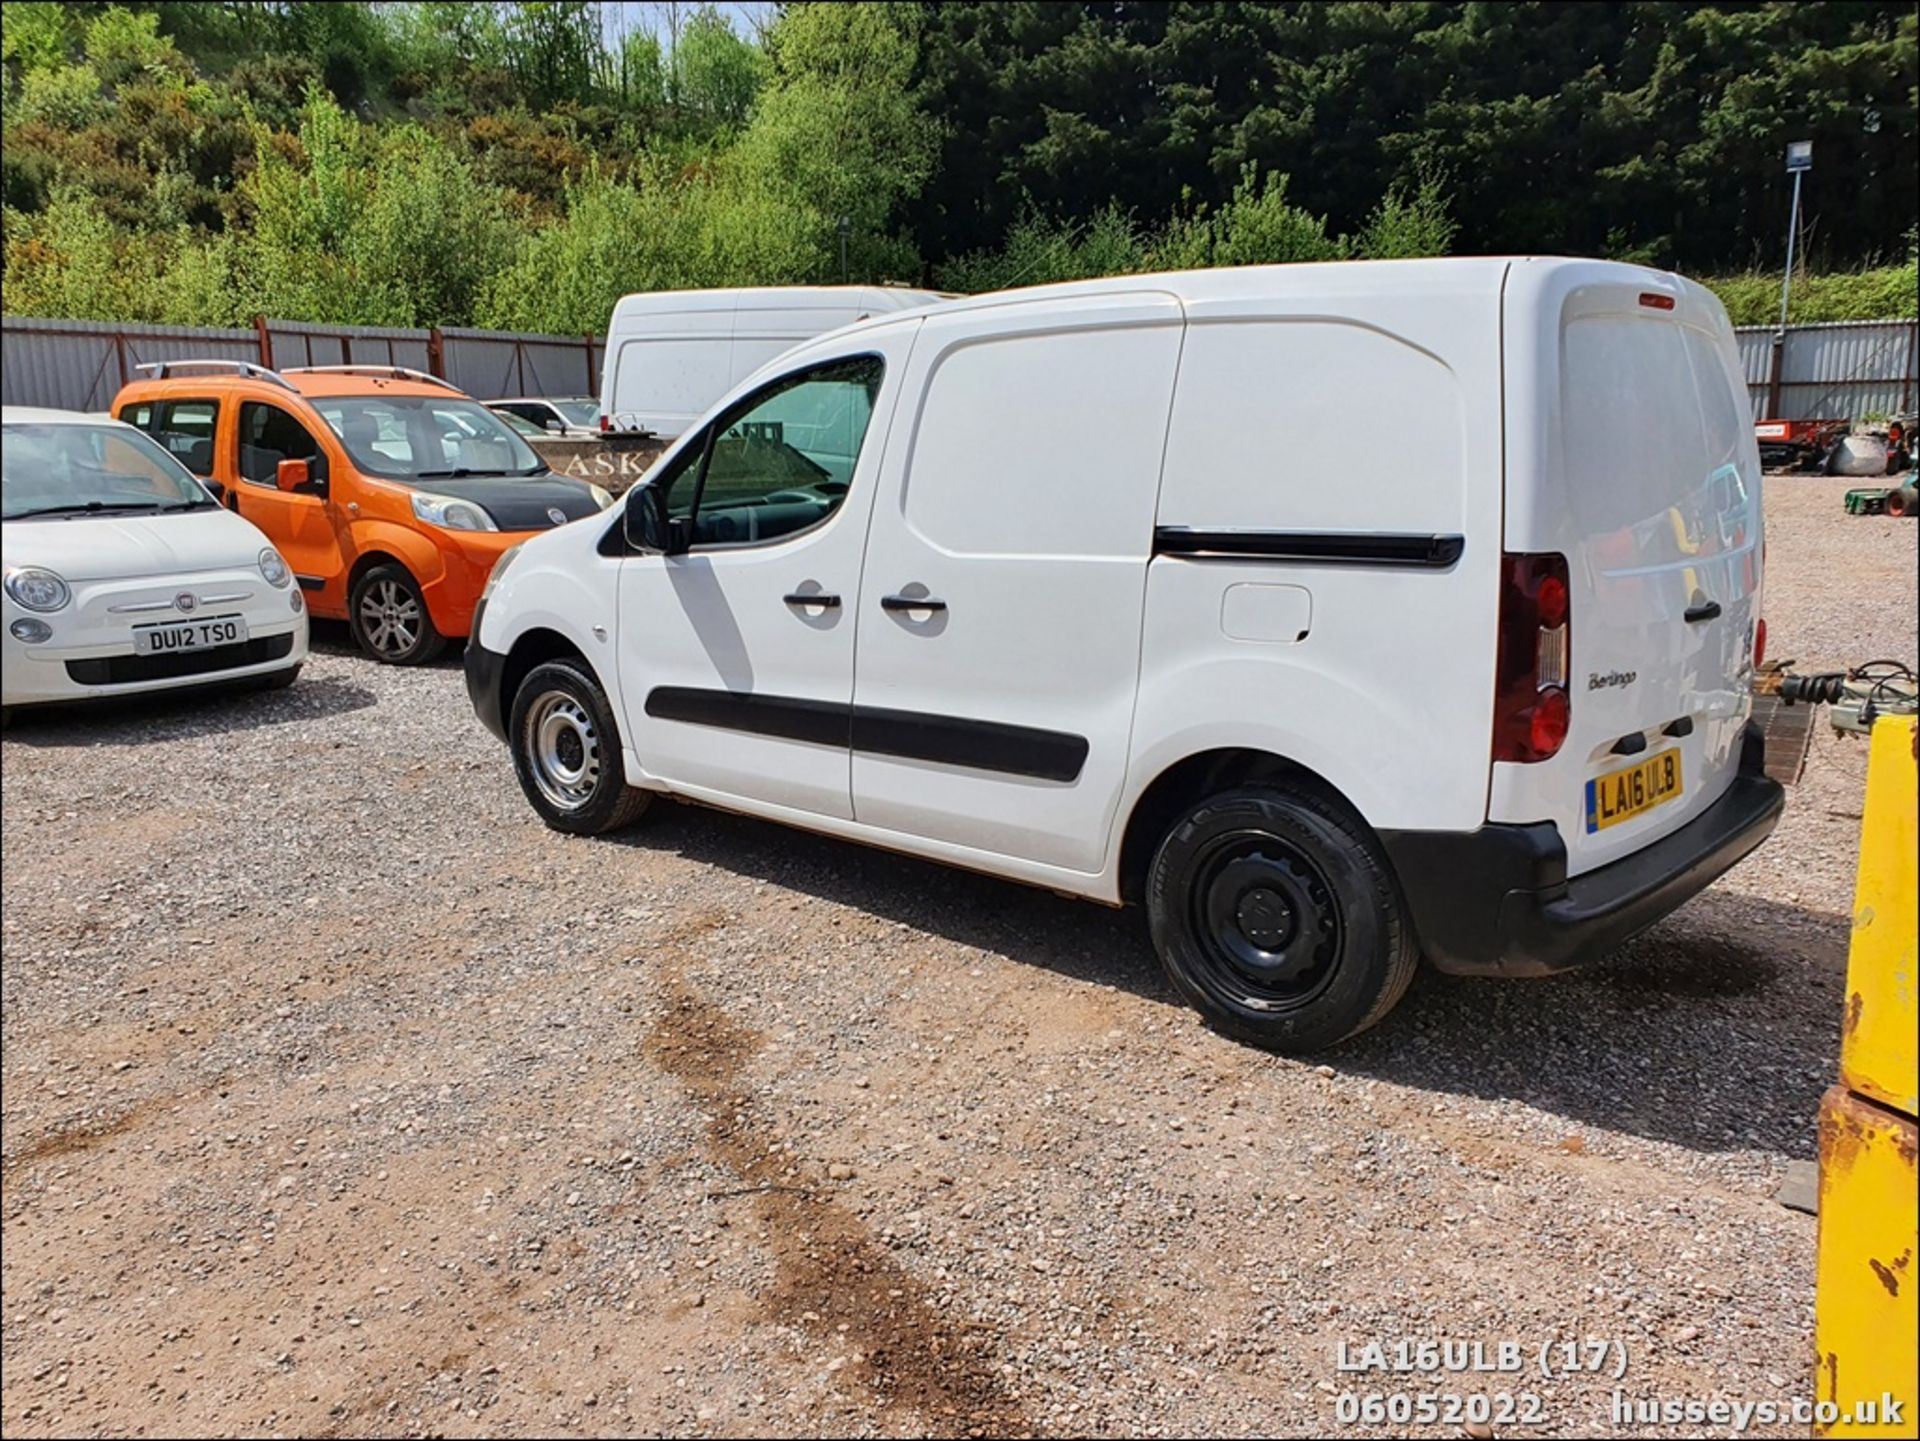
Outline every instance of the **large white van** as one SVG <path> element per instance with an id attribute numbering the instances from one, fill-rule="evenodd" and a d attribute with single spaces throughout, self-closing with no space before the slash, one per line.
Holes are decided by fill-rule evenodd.
<path id="1" fill-rule="evenodd" d="M 1590 960 L 1674 909 L 1763 842 L 1783 806 L 1748 720 L 1764 564 L 1758 461 L 1731 329 L 1710 292 L 1667 273 L 1582 259 L 1464 259 L 1250 268 L 1108 279 L 977 297 L 823 336 L 778 358 L 691 428 L 615 515 L 534 537 L 497 564 L 466 658 L 477 713 L 507 744 L 527 799 L 551 827 L 587 834 L 630 822 L 663 791 L 1104 901 L 1141 901 L 1173 982 L 1224 1031 L 1280 1050 L 1319 1048 L 1375 1022 L 1399 999 L 1420 954 L 1452 973 L 1541 974 Z M 1366 444 L 1390 413 L 1397 443 Z"/>
<path id="2" fill-rule="evenodd" d="M 601 408 L 606 430 L 651 432 L 676 437 L 737 383 L 795 344 L 867 318 L 921 307 L 943 299 L 935 292 L 884 286 L 778 287 L 655 292 L 626 295 L 615 305 L 606 340 Z"/>

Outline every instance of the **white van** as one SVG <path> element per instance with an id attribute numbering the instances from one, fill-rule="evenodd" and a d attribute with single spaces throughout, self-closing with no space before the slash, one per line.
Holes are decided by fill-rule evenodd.
<path id="1" fill-rule="evenodd" d="M 753 376 L 667 453 L 614 517 L 570 524 L 508 552 L 494 570 L 465 663 L 480 719 L 507 742 L 526 797 L 551 827 L 586 834 L 630 822 L 662 791 L 1111 903 L 1140 900 L 1173 982 L 1224 1031 L 1269 1047 L 1303 1051 L 1335 1042 L 1385 1015 L 1423 954 L 1451 973 L 1538 975 L 1593 959 L 1682 904 L 1765 840 L 1783 805 L 1748 720 L 1763 571 L 1759 467 L 1731 328 L 1712 294 L 1671 274 L 1582 259 L 1463 259 L 1249 268 L 1107 279 L 977 297 L 819 337 Z M 1420 445 L 1367 443 L 1385 413 Z"/>
<path id="2" fill-rule="evenodd" d="M 735 385 L 781 353 L 806 340 L 872 316 L 892 314 L 938 302 L 944 297 L 930 291 L 881 286 L 779 287 L 636 293 L 617 301 L 606 338 L 601 407 L 605 430 L 650 431 L 666 437 L 677 437 Z"/>

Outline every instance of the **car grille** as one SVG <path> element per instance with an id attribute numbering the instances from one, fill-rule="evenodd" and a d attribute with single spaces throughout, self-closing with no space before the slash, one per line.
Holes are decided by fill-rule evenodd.
<path id="1" fill-rule="evenodd" d="M 129 655 L 66 661 L 66 669 L 71 680 L 81 685 L 111 685 L 160 680 L 217 672 L 260 664 L 287 656 L 293 648 L 294 634 L 290 633 L 196 651 L 161 655 Z"/>

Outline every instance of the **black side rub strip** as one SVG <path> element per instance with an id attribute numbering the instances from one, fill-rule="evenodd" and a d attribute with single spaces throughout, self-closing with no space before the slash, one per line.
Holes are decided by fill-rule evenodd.
<path id="1" fill-rule="evenodd" d="M 686 687 L 657 687 L 649 692 L 645 705 L 647 714 L 656 718 L 824 745 L 849 746 L 851 737 L 850 707 L 838 703 Z"/>
<path id="2" fill-rule="evenodd" d="M 1295 532 L 1240 530 L 1200 530 L 1160 525 L 1154 532 L 1154 553 L 1200 559 L 1238 559 L 1299 562 L 1316 564 L 1387 565 L 1443 569 L 1457 562 L 1464 550 L 1463 535 L 1344 532 Z"/>
<path id="3" fill-rule="evenodd" d="M 1082 769 L 1090 747 L 1084 736 L 1004 723 L 856 705 L 852 715 L 852 749 L 865 753 L 948 764 L 1058 782 L 1075 782 Z"/>
<path id="4" fill-rule="evenodd" d="M 1025 726 L 907 711 L 687 687 L 658 687 L 649 692 L 645 704 L 647 715 L 662 719 L 827 745 L 846 746 L 864 753 L 933 762 L 1064 783 L 1077 781 L 1090 747 L 1084 737 Z"/>

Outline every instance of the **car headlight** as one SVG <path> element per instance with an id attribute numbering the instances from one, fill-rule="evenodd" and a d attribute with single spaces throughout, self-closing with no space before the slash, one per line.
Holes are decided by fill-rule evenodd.
<path id="1" fill-rule="evenodd" d="M 416 491 L 411 496 L 412 509 L 416 518 L 433 525 L 452 530 L 475 531 L 497 531 L 498 527 L 484 509 L 469 500 Z"/>
<path id="2" fill-rule="evenodd" d="M 484 603 L 491 594 L 501 577 L 523 548 L 524 542 L 508 547 L 496 560 L 481 593 L 480 602 Z"/>
<path id="3" fill-rule="evenodd" d="M 71 594 L 68 584 L 55 572 L 37 567 L 24 567 L 6 571 L 4 582 L 6 592 L 23 608 L 37 612 L 48 613 L 60 610 L 70 602 Z"/>
<path id="4" fill-rule="evenodd" d="M 288 568 L 275 549 L 268 547 L 260 551 L 257 559 L 258 567 L 264 579 L 271 585 L 277 588 L 283 588 L 288 585 L 291 577 Z"/>
<path id="5" fill-rule="evenodd" d="M 589 488 L 594 499 L 600 510 L 604 511 L 612 506 L 614 502 L 614 498 L 611 492 L 604 488 L 597 485 L 589 484 Z"/>

